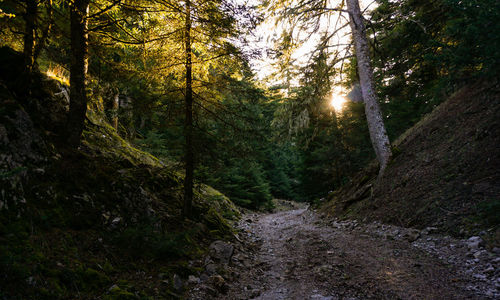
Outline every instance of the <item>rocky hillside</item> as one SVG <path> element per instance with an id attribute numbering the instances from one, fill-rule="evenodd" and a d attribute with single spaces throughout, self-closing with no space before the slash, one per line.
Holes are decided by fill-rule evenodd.
<path id="1" fill-rule="evenodd" d="M 377 166 L 373 164 L 369 166 L 347 185 L 330 195 L 323 207 L 324 211 L 334 216 L 370 221 L 379 221 L 405 227 L 425 228 L 429 226 L 436 227 L 442 232 L 461 237 L 468 237 L 475 234 L 481 234 L 493 246 L 498 244 L 500 240 L 499 222 L 500 218 L 500 86 L 497 81 L 467 86 L 456 93 L 396 141 L 393 148 L 394 158 L 383 177 L 377 182 L 376 178 Z"/>
<path id="2" fill-rule="evenodd" d="M 106 121 L 98 96 L 94 95 L 88 116 L 82 146 L 76 151 L 67 148 L 62 136 L 68 104 L 66 90 L 62 84 L 38 72 L 30 80 L 22 72 L 23 61 L 22 56 L 8 48 L 0 48 L 0 299 L 150 299 L 182 297 L 182 281 L 198 269 L 191 262 L 202 255 L 210 242 L 221 237 L 233 236 L 229 219 L 237 219 L 240 213 L 227 197 L 205 185 L 196 186 L 194 210 L 195 221 L 186 221 L 181 218 L 182 176 L 151 155 L 138 150 L 117 135 L 115 131 Z M 27 82 L 32 90 L 26 90 Z"/>

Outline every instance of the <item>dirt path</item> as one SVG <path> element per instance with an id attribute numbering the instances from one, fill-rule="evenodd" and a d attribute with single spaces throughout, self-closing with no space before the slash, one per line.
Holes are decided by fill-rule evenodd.
<path id="1" fill-rule="evenodd" d="M 231 299 L 358 299 L 486 299 L 473 294 L 465 289 L 467 282 L 458 270 L 436 258 L 414 247 L 407 240 L 396 240 L 373 235 L 364 230 L 358 230 L 362 225 L 355 223 L 345 227 L 333 227 L 310 210 L 303 208 L 265 215 L 247 215 L 240 224 L 244 241 L 242 245 L 237 246 L 225 276 L 226 280 L 223 292 L 198 298 Z"/>

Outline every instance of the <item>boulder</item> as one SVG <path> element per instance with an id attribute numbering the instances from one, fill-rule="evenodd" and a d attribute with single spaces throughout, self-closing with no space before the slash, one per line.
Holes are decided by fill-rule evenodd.
<path id="1" fill-rule="evenodd" d="M 193 285 L 200 283 L 200 279 L 197 277 L 193 275 L 189 275 L 188 280 L 188 284 Z"/>
<path id="2" fill-rule="evenodd" d="M 483 241 L 481 237 L 477 236 L 473 236 L 469 238 L 466 243 L 468 248 L 472 251 L 477 250 L 483 245 Z"/>
<path id="3" fill-rule="evenodd" d="M 420 231 L 419 231 L 415 229 L 410 229 L 409 231 L 404 234 L 404 238 L 410 242 L 413 242 L 417 240 L 420 236 Z"/>
<path id="4" fill-rule="evenodd" d="M 209 250 L 210 256 L 214 259 L 226 264 L 228 264 L 233 254 L 234 250 L 234 246 L 230 244 L 223 241 L 218 240 L 209 245 Z"/>
<path id="5" fill-rule="evenodd" d="M 217 266 L 215 264 L 211 263 L 207 265 L 206 265 L 205 269 L 206 269 L 207 274 L 212 275 L 216 273 L 217 273 Z"/>

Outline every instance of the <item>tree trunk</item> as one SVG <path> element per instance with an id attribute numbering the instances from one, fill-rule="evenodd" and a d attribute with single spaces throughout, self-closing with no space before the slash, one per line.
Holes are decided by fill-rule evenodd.
<path id="1" fill-rule="evenodd" d="M 361 90 L 365 105 L 365 111 L 367 119 L 371 141 L 380 165 L 379 177 L 382 175 L 392 155 L 389 138 L 388 138 L 382 116 L 375 90 L 373 75 L 373 70 L 370 59 L 370 50 L 364 22 L 360 9 L 358 0 L 347 0 L 346 2 L 350 18 L 350 25 L 352 32 L 354 42 L 360 80 Z"/>
<path id="2" fill-rule="evenodd" d="M 34 48 L 33 59 L 33 61 L 36 61 L 45 45 L 52 28 L 54 22 L 53 17 L 53 1 L 51 0 L 47 0 L 46 2 L 47 22 L 45 27 L 42 32 L 41 36 L 39 40 L 36 44 Z"/>
<path id="3" fill-rule="evenodd" d="M 113 102 L 111 113 L 112 113 L 111 120 L 112 125 L 115 130 L 118 130 L 118 121 L 119 103 L 119 99 L 120 93 L 116 93 L 114 97 Z"/>
<path id="4" fill-rule="evenodd" d="M 87 27 L 88 21 L 87 19 L 89 7 L 89 0 L 75 0 L 71 8 L 71 53 L 70 76 L 70 105 L 67 123 L 67 140 L 70 146 L 76 148 L 80 143 L 81 135 L 83 130 L 87 107 L 86 80 L 88 65 L 88 34 Z"/>
<path id="5" fill-rule="evenodd" d="M 24 46 L 23 51 L 25 62 L 25 67 L 28 73 L 31 73 L 34 65 L 34 60 L 35 38 L 36 28 L 37 6 L 37 0 L 26 0 L 26 11 L 24 16 L 25 22 Z"/>
<path id="6" fill-rule="evenodd" d="M 186 82 L 185 105 L 185 124 L 184 128 L 185 142 L 185 169 L 184 192 L 184 206 L 183 213 L 185 218 L 190 218 L 192 213 L 193 188 L 194 164 L 193 137 L 193 103 L 192 80 L 192 61 L 191 38 L 191 5 L 190 0 L 186 0 L 185 40 L 185 47 L 186 61 L 185 65 L 186 71 Z"/>

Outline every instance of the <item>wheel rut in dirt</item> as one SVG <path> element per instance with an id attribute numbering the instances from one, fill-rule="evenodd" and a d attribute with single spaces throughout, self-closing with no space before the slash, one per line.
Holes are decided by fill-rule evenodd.
<path id="1" fill-rule="evenodd" d="M 250 215 L 239 225 L 247 235 L 251 250 L 245 254 L 248 260 L 242 259 L 245 263 L 235 271 L 238 278 L 229 284 L 229 288 L 226 295 L 218 295 L 222 299 L 395 299 L 439 299 L 470 299 L 475 297 L 470 293 L 462 289 L 464 281 L 452 268 L 423 252 L 414 248 L 408 242 L 382 239 L 351 230 L 335 228 L 326 225 L 313 211 L 304 208 L 265 215 Z M 242 254 L 235 253 L 236 259 L 241 259 Z"/>

